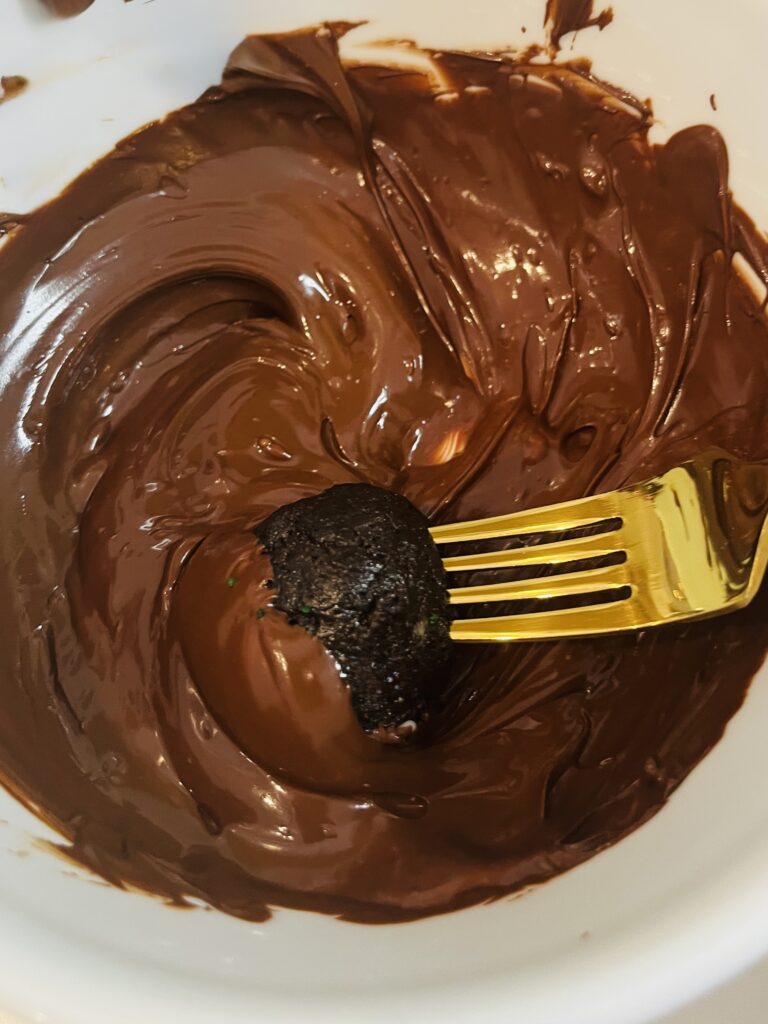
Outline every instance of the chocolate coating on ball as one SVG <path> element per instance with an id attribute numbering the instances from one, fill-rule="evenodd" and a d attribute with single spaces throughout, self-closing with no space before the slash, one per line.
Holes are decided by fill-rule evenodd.
<path id="1" fill-rule="evenodd" d="M 352 705 L 363 729 L 389 739 L 407 734 L 426 717 L 450 655 L 448 600 L 445 573 L 425 516 L 404 497 L 367 484 L 336 485 L 322 494 L 287 505 L 277 511 L 255 530 L 271 559 L 277 596 L 275 604 L 295 622 L 319 638 L 338 663 L 349 686 Z"/>

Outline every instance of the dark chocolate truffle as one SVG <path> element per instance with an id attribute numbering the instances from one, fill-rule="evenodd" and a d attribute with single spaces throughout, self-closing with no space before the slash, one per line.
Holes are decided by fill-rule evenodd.
<path id="1" fill-rule="evenodd" d="M 283 506 L 255 530 L 272 562 L 277 598 L 275 604 L 293 621 L 318 637 L 338 663 L 350 690 L 352 705 L 362 727 L 386 740 L 407 736 L 426 717 L 450 655 L 448 598 L 445 574 L 425 516 L 404 497 L 367 484 L 336 485 L 322 494 Z"/>

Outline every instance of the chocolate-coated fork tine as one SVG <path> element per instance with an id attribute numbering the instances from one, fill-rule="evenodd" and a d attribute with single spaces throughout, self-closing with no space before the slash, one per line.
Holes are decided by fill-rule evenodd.
<path id="1" fill-rule="evenodd" d="M 554 565 L 607 556 L 623 550 L 621 543 L 621 531 L 579 538 L 571 538 L 507 550 L 455 556 L 443 559 L 444 568 L 448 572 L 503 568 L 512 568 L 539 565 Z"/>
<path id="2" fill-rule="evenodd" d="M 590 526 L 619 516 L 616 491 L 609 493 L 529 511 L 524 511 L 490 518 L 433 527 L 430 532 L 436 544 L 455 543 L 550 532 L 557 532 Z"/>
<path id="3" fill-rule="evenodd" d="M 449 589 L 450 604 L 462 604 L 579 596 L 602 593 L 621 589 L 629 585 L 625 563 L 534 579 L 512 581 L 492 584 Z"/>

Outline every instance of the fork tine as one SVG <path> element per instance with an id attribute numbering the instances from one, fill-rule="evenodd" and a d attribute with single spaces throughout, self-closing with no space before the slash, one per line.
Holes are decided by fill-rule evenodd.
<path id="1" fill-rule="evenodd" d="M 625 563 L 616 565 L 540 578 L 452 589 L 448 591 L 451 604 L 461 604 L 531 599 L 544 599 L 560 597 L 595 594 L 620 589 L 629 585 Z"/>
<path id="2" fill-rule="evenodd" d="M 544 543 L 508 550 L 454 556 L 443 559 L 443 565 L 446 571 L 469 571 L 485 569 L 521 567 L 534 565 L 557 564 L 610 555 L 623 550 L 620 532 L 561 540 L 551 543 Z"/>
<path id="3" fill-rule="evenodd" d="M 506 536 L 523 536 L 535 533 L 561 531 L 585 527 L 619 516 L 619 504 L 616 491 L 543 508 L 483 519 L 433 527 L 430 532 L 436 544 L 489 539 Z"/>
<path id="4" fill-rule="evenodd" d="M 630 630 L 637 627 L 637 609 L 632 599 L 600 603 L 587 607 L 573 608 L 519 615 L 493 617 L 454 621 L 451 626 L 451 639 L 455 641 L 514 642 L 553 640 L 590 635 L 602 635 Z"/>

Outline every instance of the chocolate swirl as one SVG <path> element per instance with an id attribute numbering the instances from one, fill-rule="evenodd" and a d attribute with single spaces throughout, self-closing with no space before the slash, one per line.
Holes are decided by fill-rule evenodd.
<path id="1" fill-rule="evenodd" d="M 61 830 L 73 855 L 103 875 L 180 900 L 196 895 L 231 913 L 262 920 L 272 904 L 315 909 L 365 921 L 391 921 L 460 907 L 540 881 L 583 860 L 648 818 L 720 736 L 766 652 L 766 590 L 749 610 L 723 620 L 607 640 L 455 650 L 443 697 L 422 739 L 405 750 L 385 747 L 359 730 L 336 666 L 317 641 L 267 605 L 269 564 L 249 531 L 282 504 L 344 482 L 365 481 L 401 492 L 437 522 L 496 514 L 572 498 L 657 473 L 710 444 L 753 459 L 768 459 L 768 323 L 733 264 L 739 251 L 765 279 L 766 244 L 728 194 L 726 146 L 712 127 L 690 127 L 659 148 L 648 141 L 649 110 L 579 69 L 462 53 L 434 56 L 444 88 L 417 74 L 341 65 L 334 29 L 249 41 L 235 52 L 219 89 L 123 142 L 57 199 L 16 228 L 0 253 L 2 572 L 0 770 L 9 787 Z"/>

